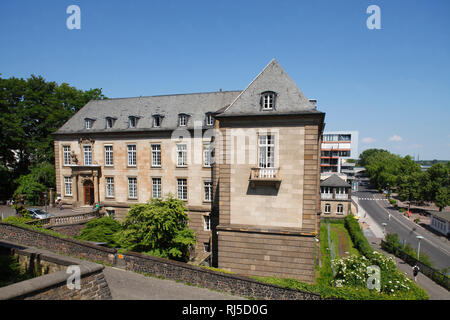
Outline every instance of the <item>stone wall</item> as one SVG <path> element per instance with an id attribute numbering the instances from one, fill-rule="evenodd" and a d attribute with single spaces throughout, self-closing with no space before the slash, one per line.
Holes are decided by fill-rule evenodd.
<path id="1" fill-rule="evenodd" d="M 3 223 L 0 223 L 0 239 L 14 242 L 29 246 L 41 248 L 54 252 L 90 260 L 96 262 L 96 261 L 108 264 L 114 264 L 116 250 L 96 245 L 83 241 L 79 241 L 71 239 L 63 239 L 39 232 Z"/>
<path id="2" fill-rule="evenodd" d="M 31 267 L 37 273 L 37 277 L 0 288 L 0 300 L 106 300 L 111 299 L 111 293 L 103 274 L 104 266 L 90 262 L 76 259 L 69 257 L 64 257 L 41 249 L 20 247 L 13 243 L 1 241 L 0 246 L 3 249 L 9 249 L 12 255 L 18 256 L 21 268 L 29 270 Z M 66 273 L 67 267 L 73 265 L 80 266 L 80 289 L 70 289 L 67 285 L 67 280 L 70 274 Z"/>
<path id="3" fill-rule="evenodd" d="M 126 269 L 136 272 L 146 273 L 196 285 L 207 288 L 245 297 L 251 297 L 259 299 L 282 300 L 321 300 L 320 295 L 278 287 L 273 285 L 265 284 L 249 278 L 241 276 L 213 271 L 179 262 L 148 256 L 132 252 L 128 252 L 124 257 Z"/>

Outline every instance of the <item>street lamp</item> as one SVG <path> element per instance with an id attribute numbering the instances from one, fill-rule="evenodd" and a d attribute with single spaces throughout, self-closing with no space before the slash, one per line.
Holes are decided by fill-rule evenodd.
<path id="1" fill-rule="evenodd" d="M 420 256 L 420 245 L 421 239 L 425 238 L 424 237 L 419 235 L 415 237 L 418 239 L 418 245 L 417 256 L 417 260 L 419 260 Z"/>

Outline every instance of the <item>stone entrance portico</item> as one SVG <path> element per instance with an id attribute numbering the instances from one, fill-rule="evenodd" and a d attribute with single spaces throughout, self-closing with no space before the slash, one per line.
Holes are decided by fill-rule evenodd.
<path id="1" fill-rule="evenodd" d="M 80 166 L 82 165 L 71 165 L 72 172 L 71 176 L 73 180 L 75 188 L 74 193 L 73 203 L 72 203 L 74 207 L 85 206 L 91 206 L 95 203 L 98 203 L 100 198 L 99 192 L 99 179 L 101 176 L 101 169 L 100 165 Z"/>

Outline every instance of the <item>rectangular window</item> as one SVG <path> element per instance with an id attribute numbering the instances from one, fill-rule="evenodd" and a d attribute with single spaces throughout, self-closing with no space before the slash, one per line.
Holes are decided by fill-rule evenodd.
<path id="1" fill-rule="evenodd" d="M 204 181 L 204 201 L 211 202 L 212 200 L 212 181 Z"/>
<path id="2" fill-rule="evenodd" d="M 105 178 L 106 184 L 106 197 L 113 198 L 114 196 L 114 178 L 112 177 L 107 177 Z"/>
<path id="3" fill-rule="evenodd" d="M 159 116 L 154 116 L 153 119 L 153 127 L 160 127 L 161 125 L 161 117 Z"/>
<path id="4" fill-rule="evenodd" d="M 326 204 L 325 207 L 325 213 L 328 213 L 328 215 L 331 211 L 331 205 L 330 204 Z"/>
<path id="5" fill-rule="evenodd" d="M 275 143 L 274 135 L 261 135 L 260 134 L 258 144 L 259 142 L 259 168 L 273 168 L 274 166 Z"/>
<path id="6" fill-rule="evenodd" d="M 136 128 L 137 124 L 137 117 L 129 117 L 129 127 L 132 128 Z"/>
<path id="7" fill-rule="evenodd" d="M 128 179 L 128 197 L 131 199 L 137 199 L 137 178 L 133 177 L 129 178 Z"/>
<path id="8" fill-rule="evenodd" d="M 343 214 L 343 205 L 342 204 L 338 204 L 337 207 L 337 214 Z"/>
<path id="9" fill-rule="evenodd" d="M 160 167 L 161 165 L 161 145 L 159 144 L 153 144 L 151 145 L 152 153 L 152 166 L 155 167 Z"/>
<path id="10" fill-rule="evenodd" d="M 204 220 L 204 231 L 210 231 L 211 229 L 210 220 L 210 216 L 203 216 Z"/>
<path id="11" fill-rule="evenodd" d="M 91 129 L 92 127 L 93 120 L 91 119 L 85 119 L 85 129 Z"/>
<path id="12" fill-rule="evenodd" d="M 178 195 L 178 199 L 183 200 L 187 200 L 187 179 L 177 179 L 177 185 L 178 189 L 177 191 Z"/>
<path id="13" fill-rule="evenodd" d="M 212 157 L 211 146 L 209 143 L 203 145 L 203 159 L 204 167 L 211 167 L 211 159 Z"/>
<path id="14" fill-rule="evenodd" d="M 114 123 L 114 119 L 112 118 L 106 118 L 106 128 L 109 129 L 107 128 L 112 128 Z"/>
<path id="15" fill-rule="evenodd" d="M 186 166 L 187 164 L 186 160 L 187 156 L 187 151 L 186 144 L 177 144 L 177 166 Z"/>
<path id="16" fill-rule="evenodd" d="M 161 178 L 152 178 L 152 198 L 162 199 L 162 185 Z"/>
<path id="17" fill-rule="evenodd" d="M 210 252 L 210 244 L 209 242 L 205 242 L 204 244 L 203 242 L 204 251 L 206 252 Z"/>
<path id="18" fill-rule="evenodd" d="M 136 166 L 136 145 L 128 145 L 128 166 Z"/>
<path id="19" fill-rule="evenodd" d="M 187 124 L 187 115 L 183 114 L 180 114 L 179 117 L 179 126 L 186 126 Z"/>
<path id="20" fill-rule="evenodd" d="M 84 146 L 84 165 L 92 165 L 92 150 L 91 146 Z"/>
<path id="21" fill-rule="evenodd" d="M 105 146 L 105 166 L 112 166 L 113 164 L 113 146 Z"/>
<path id="22" fill-rule="evenodd" d="M 64 165 L 70 165 L 71 163 L 71 157 L 70 159 L 71 150 L 70 146 L 63 146 L 63 155 Z"/>
<path id="23" fill-rule="evenodd" d="M 206 116 L 206 125 L 208 126 L 212 126 L 214 123 L 214 119 L 212 115 L 213 114 L 207 113 Z"/>
<path id="24" fill-rule="evenodd" d="M 66 196 L 72 196 L 72 181 L 71 177 L 64 177 L 65 193 Z"/>

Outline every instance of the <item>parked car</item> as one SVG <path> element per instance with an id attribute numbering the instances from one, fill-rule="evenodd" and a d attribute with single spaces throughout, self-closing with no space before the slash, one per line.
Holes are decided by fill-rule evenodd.
<path id="1" fill-rule="evenodd" d="M 42 219 L 51 217 L 52 215 L 46 212 L 39 209 L 34 208 L 30 208 L 28 209 L 27 209 L 30 214 L 32 218 L 37 219 Z"/>

